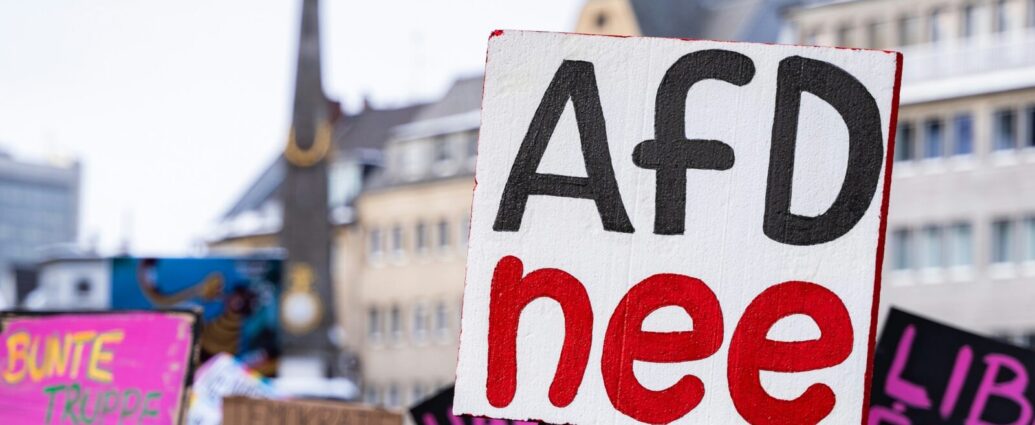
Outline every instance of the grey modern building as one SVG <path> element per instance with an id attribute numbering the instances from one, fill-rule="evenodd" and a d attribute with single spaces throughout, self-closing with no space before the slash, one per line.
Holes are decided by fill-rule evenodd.
<path id="1" fill-rule="evenodd" d="M 881 308 L 899 307 L 981 333 L 997 336 L 1023 346 L 1035 346 L 1035 90 L 1035 0 L 844 0 L 816 2 L 789 11 L 785 42 L 899 50 L 905 54 L 892 183 Z"/>
<path id="2" fill-rule="evenodd" d="M 13 265 L 34 263 L 42 259 L 44 249 L 59 244 L 76 243 L 78 235 L 80 179 L 80 167 L 77 162 L 61 165 L 19 161 L 7 154 L 0 153 L 0 269 L 6 273 Z"/>

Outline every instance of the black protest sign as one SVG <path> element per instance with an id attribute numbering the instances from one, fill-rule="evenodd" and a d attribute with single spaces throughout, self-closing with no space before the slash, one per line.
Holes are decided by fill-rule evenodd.
<path id="1" fill-rule="evenodd" d="M 1028 382 L 1035 368 L 1035 352 L 976 335 L 899 310 L 891 309 L 876 350 L 870 411 L 868 424 L 955 424 L 978 425 L 1005 424 L 1030 424 L 1033 418 L 1032 402 L 1035 398 L 1035 390 Z"/>

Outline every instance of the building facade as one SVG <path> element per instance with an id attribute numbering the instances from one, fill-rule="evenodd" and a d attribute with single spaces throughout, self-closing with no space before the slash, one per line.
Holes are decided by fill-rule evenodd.
<path id="1" fill-rule="evenodd" d="M 78 163 L 59 165 L 19 161 L 5 154 L 0 154 L 0 270 L 10 270 L 14 265 L 34 263 L 44 258 L 43 249 L 59 244 L 76 244 L 78 237 L 79 215 L 80 168 Z"/>
<path id="2" fill-rule="evenodd" d="M 891 195 L 881 304 L 883 315 L 891 305 L 1027 346 L 1035 342 L 1035 319 L 1031 307 L 1035 299 L 1035 40 L 1035 0 L 873 0 L 818 3 L 789 10 L 784 42 L 900 50 L 905 56 Z"/>
<path id="3" fill-rule="evenodd" d="M 473 174 L 476 154 L 482 81 L 480 77 L 459 79 L 441 100 L 423 107 L 411 122 L 394 128 L 385 148 L 386 168 L 373 178 L 356 203 L 358 225 L 352 238 L 361 248 L 362 255 L 353 275 L 353 299 L 358 300 L 349 334 L 359 356 L 365 402 L 399 408 L 411 405 L 452 382 L 455 376 L 460 308 L 464 285 L 467 236 L 474 183 Z"/>

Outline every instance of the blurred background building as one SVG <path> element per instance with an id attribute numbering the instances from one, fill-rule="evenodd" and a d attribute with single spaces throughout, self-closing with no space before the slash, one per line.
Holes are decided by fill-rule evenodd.
<path id="1" fill-rule="evenodd" d="M 75 244 L 78 240 L 80 169 L 78 162 L 35 162 L 19 160 L 5 153 L 0 153 L 0 308 L 16 305 L 32 288 L 36 263 L 45 258 L 45 253 L 61 245 Z"/>
<path id="2" fill-rule="evenodd" d="M 789 10 L 783 42 L 900 50 L 905 55 L 885 260 L 882 310 L 897 306 L 982 333 L 996 335 L 1030 348 L 1035 342 L 1035 243 L 1035 164 L 1035 0 L 873 0 L 817 3 Z"/>

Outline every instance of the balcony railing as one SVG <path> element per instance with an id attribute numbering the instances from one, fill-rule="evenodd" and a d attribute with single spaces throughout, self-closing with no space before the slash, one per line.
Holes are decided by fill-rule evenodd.
<path id="1" fill-rule="evenodd" d="M 948 39 L 935 43 L 910 46 L 901 49 L 904 55 L 903 82 L 914 83 L 967 75 L 1031 67 L 1035 67 L 1035 28 L 1028 28 L 1021 31 L 1013 31 L 1005 33 L 989 34 L 967 38 Z"/>

